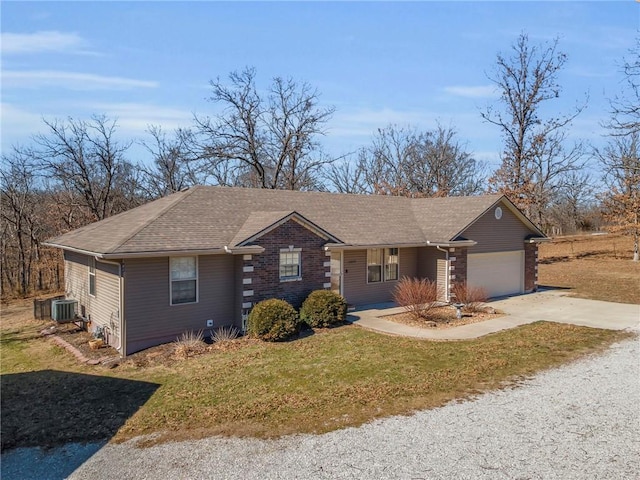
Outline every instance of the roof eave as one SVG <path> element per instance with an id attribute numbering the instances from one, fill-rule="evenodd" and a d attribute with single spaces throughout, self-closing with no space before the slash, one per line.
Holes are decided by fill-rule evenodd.
<path id="1" fill-rule="evenodd" d="M 234 255 L 251 254 L 260 254 L 264 252 L 265 248 L 258 245 L 254 245 L 252 246 L 246 246 L 232 247 L 224 246 L 225 253 Z"/>
<path id="2" fill-rule="evenodd" d="M 57 243 L 45 242 L 43 245 L 56 248 L 60 248 L 64 250 L 95 257 L 99 259 L 115 259 L 138 258 L 145 258 L 175 256 L 202 255 L 213 255 L 231 253 L 226 251 L 224 247 L 220 247 L 203 249 L 158 250 L 154 251 L 128 252 L 110 252 L 108 253 L 91 251 Z M 253 247 L 233 248 L 233 254 L 239 254 L 262 253 L 265 248 L 257 246 L 251 246 Z"/>
<path id="3" fill-rule="evenodd" d="M 343 244 L 327 243 L 324 247 L 326 251 L 358 250 L 377 248 L 403 248 L 426 247 L 430 246 L 435 247 L 469 247 L 477 244 L 477 242 L 470 240 L 457 240 L 459 241 L 439 242 L 433 242 L 429 241 L 418 243 L 387 243 L 365 244 Z"/>

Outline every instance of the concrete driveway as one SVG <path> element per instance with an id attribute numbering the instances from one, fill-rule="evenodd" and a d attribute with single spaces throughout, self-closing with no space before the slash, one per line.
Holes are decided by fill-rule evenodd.
<path id="1" fill-rule="evenodd" d="M 386 320 L 384 316 L 402 312 L 402 307 L 392 307 L 392 304 L 382 304 L 354 312 L 349 315 L 351 321 L 361 327 L 388 334 L 436 340 L 460 340 L 476 338 L 503 330 L 538 321 L 550 321 L 599 328 L 618 330 L 640 327 L 640 305 L 624 304 L 576 298 L 568 296 L 566 292 L 561 290 L 545 290 L 537 293 L 515 296 L 493 301 L 488 304 L 506 314 L 504 316 L 481 322 L 440 330 L 415 327 Z"/>

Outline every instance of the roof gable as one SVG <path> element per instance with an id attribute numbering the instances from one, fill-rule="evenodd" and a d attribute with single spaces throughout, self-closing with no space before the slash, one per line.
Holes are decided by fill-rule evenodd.
<path id="1" fill-rule="evenodd" d="M 340 240 L 316 225 L 295 211 L 286 212 L 276 211 L 260 211 L 251 213 L 230 244 L 230 246 L 244 246 L 250 242 L 254 242 L 266 234 L 292 219 L 315 234 L 325 239 L 340 243 Z"/>

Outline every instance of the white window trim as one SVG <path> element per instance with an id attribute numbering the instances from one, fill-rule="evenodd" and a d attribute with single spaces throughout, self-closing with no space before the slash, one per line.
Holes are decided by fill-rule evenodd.
<path id="1" fill-rule="evenodd" d="M 379 248 L 375 249 L 367 249 L 365 252 L 365 276 L 367 284 L 379 284 L 384 282 L 383 275 L 384 277 L 384 249 L 382 249 L 382 262 L 380 265 L 380 281 L 374 282 L 369 281 L 369 273 L 368 275 L 369 267 L 369 250 L 379 250 Z"/>
<path id="2" fill-rule="evenodd" d="M 397 263 L 396 261 L 397 268 L 396 277 L 398 278 L 392 279 L 387 279 L 386 276 L 386 266 L 390 264 L 385 262 L 383 266 L 384 283 L 385 282 L 395 282 L 399 280 L 400 276 L 400 248 L 396 247 L 388 247 L 390 248 L 385 248 L 385 253 L 383 253 L 383 262 L 385 261 L 386 257 L 386 250 L 391 250 L 389 249 L 395 248 L 397 251 Z"/>
<path id="3" fill-rule="evenodd" d="M 366 249 L 366 256 L 365 273 L 366 283 L 374 285 L 377 284 L 381 284 L 387 282 L 395 282 L 399 281 L 400 277 L 400 253 L 401 249 L 397 247 L 390 247 L 386 248 L 381 248 L 383 251 L 382 257 L 381 274 L 381 280 L 377 282 L 370 282 L 368 274 L 368 260 L 369 256 L 368 251 L 374 249 Z M 398 258 L 397 267 L 398 265 L 398 274 L 396 279 L 386 279 L 386 271 L 385 267 L 389 264 L 385 262 L 386 256 L 385 251 L 392 248 L 397 248 L 398 252 L 397 256 Z"/>
<path id="4" fill-rule="evenodd" d="M 90 297 L 94 298 L 96 297 L 97 289 L 96 258 L 90 255 L 88 266 L 88 292 Z M 91 279 L 92 275 L 93 277 L 94 292 L 91 294 Z M 93 267 L 93 273 L 92 270 L 92 265 Z"/>
<path id="5" fill-rule="evenodd" d="M 199 256 L 195 255 L 183 255 L 179 256 L 175 256 L 169 257 L 168 271 L 169 287 L 169 294 L 170 306 L 174 306 L 191 305 L 199 303 Z M 174 281 L 171 277 L 171 263 L 172 259 L 177 258 L 184 258 L 186 257 L 192 258 L 195 257 L 196 277 L 195 275 L 196 287 L 196 298 L 195 302 L 175 303 L 174 305 L 173 301 L 172 286 Z M 181 279 L 184 280 L 194 280 L 192 279 Z M 181 281 L 180 279 L 175 281 Z"/>
<path id="6" fill-rule="evenodd" d="M 281 248 L 279 252 L 279 257 L 278 268 L 279 278 L 281 283 L 283 282 L 302 281 L 302 248 L 294 248 L 290 247 L 288 248 Z M 298 276 L 293 277 L 284 277 L 280 276 L 280 253 L 298 253 L 299 261 L 298 265 L 299 267 L 299 272 Z"/>

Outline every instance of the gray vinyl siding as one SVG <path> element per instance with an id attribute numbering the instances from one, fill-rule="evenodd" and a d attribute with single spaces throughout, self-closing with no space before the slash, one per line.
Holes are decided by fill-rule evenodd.
<path id="1" fill-rule="evenodd" d="M 127 354 L 158 344 L 175 340 L 181 333 L 190 330 L 202 330 L 208 335 L 207 320 L 212 319 L 215 327 L 232 325 L 237 315 L 235 304 L 234 257 L 230 255 L 208 255 L 198 257 L 198 302 L 190 304 L 170 305 L 169 265 L 169 257 L 132 259 L 125 260 L 125 321 L 127 348 Z"/>
<path id="2" fill-rule="evenodd" d="M 71 252 L 65 252 L 65 286 L 66 298 L 78 300 L 78 313 L 91 321 L 91 331 L 95 331 L 98 326 L 107 327 L 106 334 L 106 339 L 109 344 L 115 347 L 120 346 L 120 313 L 119 270 L 117 265 L 109 264 L 96 261 L 96 296 L 89 295 L 89 275 L 88 270 L 89 256 Z"/>
<path id="3" fill-rule="evenodd" d="M 397 281 L 390 281 L 374 283 L 367 283 L 367 270 L 366 266 L 367 258 L 367 254 L 366 250 L 355 250 L 351 251 L 344 251 L 344 272 L 343 277 L 345 298 L 349 304 L 358 305 L 392 301 L 392 294 L 393 290 L 397 284 Z M 418 248 L 401 248 L 399 251 L 399 279 L 404 276 L 413 277 L 417 276 Z"/>
<path id="4" fill-rule="evenodd" d="M 497 220 L 494 215 L 495 207 L 491 209 L 482 216 L 459 236 L 478 242 L 475 246 L 469 248 L 468 254 L 493 252 L 522 250 L 524 241 L 526 237 L 534 233 L 505 205 L 501 204 L 503 214 L 501 219 Z"/>
<path id="5" fill-rule="evenodd" d="M 445 252 L 437 250 L 435 247 L 421 247 L 417 249 L 418 253 L 417 275 L 421 278 L 426 278 L 433 281 L 437 279 L 437 259 L 445 259 Z"/>

